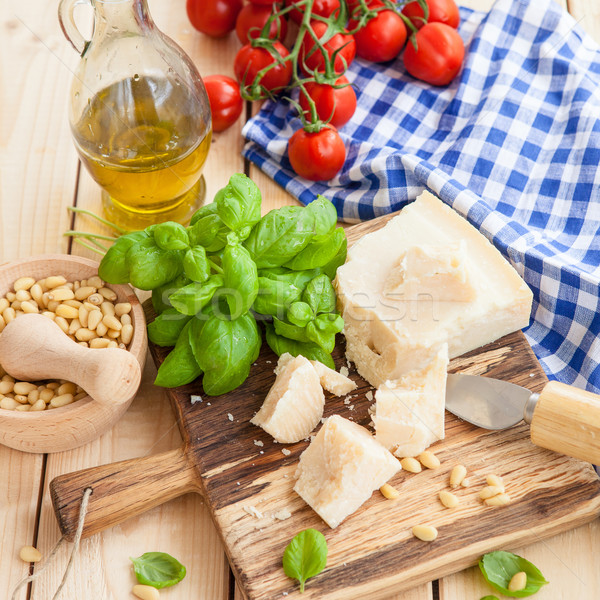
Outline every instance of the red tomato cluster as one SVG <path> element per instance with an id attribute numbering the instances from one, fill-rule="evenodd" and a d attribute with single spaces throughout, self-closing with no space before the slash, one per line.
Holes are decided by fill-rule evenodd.
<path id="1" fill-rule="evenodd" d="M 244 99 L 259 99 L 295 87 L 299 88 L 299 110 L 304 126 L 291 137 L 287 146 L 290 162 L 297 174 L 311 180 L 329 180 L 339 172 L 345 159 L 345 148 L 337 130 L 350 120 L 356 109 L 356 94 L 344 74 L 356 55 L 371 62 L 385 62 L 395 59 L 404 50 L 402 57 L 407 72 L 416 78 L 436 86 L 445 86 L 457 76 L 464 58 L 464 45 L 456 29 L 459 23 L 459 12 L 454 0 L 366 0 L 367 9 L 357 0 L 314 0 L 311 14 L 306 15 L 306 2 L 302 0 L 250 0 L 243 5 L 243 0 L 187 0 L 188 17 L 195 28 L 213 37 L 221 37 L 234 30 L 243 46 L 235 57 L 234 72 L 239 84 L 229 77 L 213 76 L 205 79 L 213 116 L 213 129 L 222 131 L 234 123 L 241 113 Z M 289 19 L 302 37 L 285 45 Z"/>

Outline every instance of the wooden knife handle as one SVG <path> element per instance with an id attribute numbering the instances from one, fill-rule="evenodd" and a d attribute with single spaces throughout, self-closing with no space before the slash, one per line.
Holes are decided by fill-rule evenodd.
<path id="1" fill-rule="evenodd" d="M 51 498 L 61 532 L 71 542 L 77 529 L 81 502 L 85 489 L 92 488 L 83 530 L 83 537 L 90 536 L 190 491 L 201 492 L 196 476 L 196 471 L 189 461 L 184 447 L 172 451 L 95 467 L 59 476 L 52 480 L 50 487 Z"/>
<path id="2" fill-rule="evenodd" d="M 600 465 L 600 396 L 556 381 L 551 381 L 542 390 L 534 410 L 531 425 L 531 439 L 534 444 L 554 451 Z"/>

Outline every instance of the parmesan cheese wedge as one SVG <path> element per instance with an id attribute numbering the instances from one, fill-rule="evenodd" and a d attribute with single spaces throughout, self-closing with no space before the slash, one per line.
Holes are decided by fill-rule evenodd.
<path id="1" fill-rule="evenodd" d="M 328 367 L 319 361 L 311 360 L 310 362 L 316 371 L 323 389 L 337 396 L 345 395 L 356 389 L 357 385 L 351 379 Z M 285 353 L 280 356 L 274 373 L 278 375 L 281 371 L 294 357 L 289 353 Z"/>
<path id="2" fill-rule="evenodd" d="M 451 208 L 426 191 L 414 202 L 406 207 L 382 229 L 366 235 L 350 248 L 345 265 L 338 268 L 335 283 L 340 308 L 344 319 L 348 358 L 355 363 L 360 374 L 376 387 L 387 381 L 395 381 L 411 370 L 424 368 L 431 359 L 431 351 L 447 342 L 450 359 L 528 325 L 533 295 L 518 274 L 486 238 Z M 405 284 L 405 274 L 410 282 L 409 299 L 392 291 Z M 464 274 L 464 299 L 460 300 L 459 285 Z M 427 292 L 425 299 L 420 297 L 419 281 Z M 444 267 L 444 254 L 448 259 Z"/>
<path id="3" fill-rule="evenodd" d="M 379 388 L 376 393 L 375 413 L 372 418 L 375 426 L 377 440 L 399 457 L 412 457 L 417 456 L 433 443 L 444 438 L 444 412 L 448 357 L 447 345 L 445 343 L 425 368 L 410 372 L 395 382 L 388 381 Z"/>
<path id="4" fill-rule="evenodd" d="M 275 382 L 260 409 L 250 422 L 261 427 L 281 443 L 293 443 L 307 438 L 322 418 L 325 400 L 319 377 L 310 361 L 301 355 L 286 362 L 284 366 L 280 369 Z"/>
<path id="5" fill-rule="evenodd" d="M 346 517 L 354 512 L 378 489 L 401 469 L 399 461 L 387 450 L 363 427 L 335 414 L 327 419 L 307 449 L 302 453 L 296 473 L 297 480 L 294 489 L 332 529 L 337 527 Z"/>

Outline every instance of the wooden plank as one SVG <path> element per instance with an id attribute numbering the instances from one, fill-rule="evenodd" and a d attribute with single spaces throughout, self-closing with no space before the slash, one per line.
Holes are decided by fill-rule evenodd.
<path id="1" fill-rule="evenodd" d="M 71 75 L 70 70 L 77 61 L 77 56 L 65 42 L 56 20 L 56 4 L 18 3 L 0 3 L 0 25 L 5 49 L 0 58 L 0 193 L 0 263 L 36 254 L 65 251 L 66 245 L 59 233 L 68 226 L 68 217 L 65 207 L 72 202 L 75 183 L 76 166 L 67 118 L 67 93 Z M 19 559 L 18 552 L 21 546 L 35 543 L 36 523 L 43 466 L 43 456 L 23 453 L 0 446 L 0 537 L 2 541 L 3 559 L 0 563 L 0 597 L 9 599 L 16 583 L 28 573 L 28 566 Z M 17 600 L 24 600 L 27 596 L 27 588 L 22 588 Z"/>
<path id="2" fill-rule="evenodd" d="M 575 19 L 583 28 L 596 42 L 600 44 L 600 4 L 595 0 L 567 0 L 569 11 Z"/>

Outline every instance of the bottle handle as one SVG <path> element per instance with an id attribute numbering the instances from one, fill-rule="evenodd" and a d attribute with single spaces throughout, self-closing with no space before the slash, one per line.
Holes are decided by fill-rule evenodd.
<path id="1" fill-rule="evenodd" d="M 58 11 L 59 22 L 64 35 L 78 53 L 82 56 L 90 42 L 91 41 L 85 39 L 75 24 L 74 15 L 74 10 L 77 5 L 87 5 L 91 6 L 90 0 L 61 0 L 59 4 Z"/>

